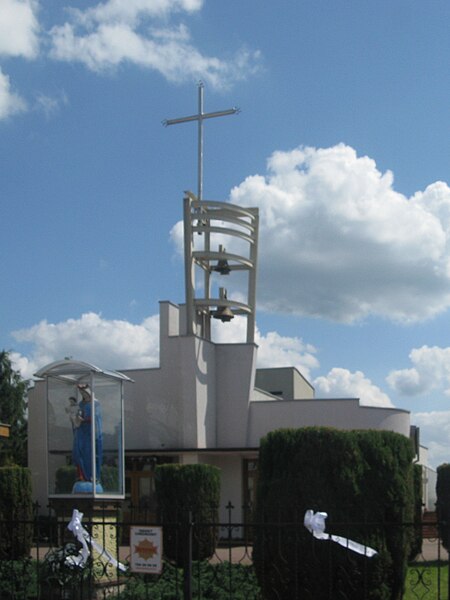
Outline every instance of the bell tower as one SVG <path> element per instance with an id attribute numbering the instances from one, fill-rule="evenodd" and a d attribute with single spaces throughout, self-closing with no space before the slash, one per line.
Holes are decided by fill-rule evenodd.
<path id="1" fill-rule="evenodd" d="M 186 192 L 184 200 L 184 239 L 187 334 L 199 333 L 205 339 L 211 339 L 211 317 L 227 323 L 237 315 L 247 316 L 247 343 L 253 343 L 255 331 L 256 277 L 258 233 L 258 208 L 244 208 L 227 203 L 215 201 L 200 201 L 190 192 Z M 215 274 L 228 279 L 240 272 L 246 279 L 246 296 L 233 299 L 229 295 L 226 286 L 219 286 L 215 298 L 211 294 L 211 277 Z M 197 290 L 196 281 L 197 272 L 204 274 L 203 290 Z M 194 242 L 194 234 L 201 234 L 200 248 L 196 249 Z M 219 239 L 222 243 L 211 243 Z"/>
<path id="2" fill-rule="evenodd" d="M 184 203 L 184 246 L 187 335 L 195 334 L 211 341 L 211 318 L 219 319 L 223 324 L 231 321 L 237 314 L 247 317 L 247 328 L 246 339 L 247 343 L 253 343 L 255 334 L 256 276 L 259 216 L 257 208 L 245 208 L 228 203 L 203 199 L 203 122 L 207 119 L 240 113 L 238 108 L 208 113 L 203 112 L 203 83 L 198 84 L 198 113 L 190 116 L 167 120 L 162 123 L 166 126 L 194 121 L 198 123 L 198 191 L 196 196 L 190 191 L 185 192 Z M 232 298 L 225 286 L 219 285 L 217 291 L 212 295 L 212 282 L 216 274 L 229 277 L 233 275 L 239 281 Z M 203 286 L 197 285 L 197 273 L 203 276 Z"/>

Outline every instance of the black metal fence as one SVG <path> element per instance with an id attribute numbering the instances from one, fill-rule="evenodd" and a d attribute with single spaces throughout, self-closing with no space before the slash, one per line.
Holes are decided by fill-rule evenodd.
<path id="1" fill-rule="evenodd" d="M 253 540 L 268 524 L 234 521 L 232 505 L 227 506 L 227 518 L 220 522 L 198 524 L 188 511 L 183 511 L 170 523 L 158 523 L 155 518 L 137 511 L 127 511 L 126 517 L 120 508 L 105 505 L 94 510 L 86 510 L 81 522 L 87 544 L 88 554 L 76 534 L 67 528 L 73 516 L 61 509 L 52 509 L 25 522 L 0 521 L 0 600 L 101 600 L 258 600 L 277 597 L 275 591 L 260 590 L 253 564 Z M 403 600 L 450 600 L 449 557 L 438 538 L 436 521 L 428 520 L 426 524 L 403 523 L 405 530 L 419 527 L 423 535 L 421 552 L 410 561 L 405 581 Z M 132 558 L 137 549 L 130 544 L 130 531 L 134 527 L 161 527 L 170 528 L 177 544 L 183 550 L 176 557 L 163 554 L 161 574 L 136 572 L 131 569 Z M 202 560 L 194 560 L 196 544 L 207 530 L 217 541 L 211 555 Z M 271 528 L 278 528 L 279 546 L 277 550 L 282 556 L 284 532 L 299 528 L 299 535 L 306 535 L 303 524 L 270 523 Z M 375 597 L 372 590 L 366 588 L 363 576 L 358 583 L 359 598 L 363 600 Z M 329 580 L 329 600 L 347 597 L 339 593 L 336 581 Z M 314 598 L 314 589 L 303 594 L 300 580 L 295 598 Z M 144 544 L 137 554 L 149 557 L 157 548 Z M 331 571 L 329 562 L 325 562 L 319 576 L 326 579 Z M 315 544 L 329 544 L 311 537 L 311 555 L 315 555 Z M 298 556 L 295 560 L 305 562 L 310 557 Z M 348 550 L 350 564 L 353 552 Z"/>

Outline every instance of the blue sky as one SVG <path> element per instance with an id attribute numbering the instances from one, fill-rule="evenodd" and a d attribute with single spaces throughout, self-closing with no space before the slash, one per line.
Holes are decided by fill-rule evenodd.
<path id="1" fill-rule="evenodd" d="M 393 405 L 410 410 L 434 465 L 450 460 L 450 190 L 449 185 L 450 5 L 446 0 L 308 1 L 118 0 L 65 2 L 60 0 L 0 0 L 0 242 L 1 254 L 0 347 L 10 350 L 25 378 L 47 363 L 69 355 L 110 368 L 158 365 L 158 300 L 185 300 L 179 229 L 184 189 L 196 190 L 197 132 L 194 123 L 163 128 L 162 120 L 196 113 L 198 80 L 205 83 L 205 110 L 214 111 L 239 106 L 241 114 L 205 122 L 204 197 L 259 207 L 261 215 L 257 321 L 260 365 L 295 365 L 315 384 L 317 396 L 358 396 L 364 404 Z M 242 325 L 236 319 L 220 339 L 237 339 Z"/>

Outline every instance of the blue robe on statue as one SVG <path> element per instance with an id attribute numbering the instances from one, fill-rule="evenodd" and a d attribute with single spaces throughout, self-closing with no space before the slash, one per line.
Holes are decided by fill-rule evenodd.
<path id="1" fill-rule="evenodd" d="M 85 481 L 92 481 L 93 473 L 92 440 L 91 442 L 92 422 L 92 401 L 88 401 L 82 400 L 79 405 L 81 421 L 80 425 L 74 431 L 73 458 L 73 462 L 77 466 L 78 478 Z M 97 482 L 100 479 L 103 449 L 102 425 L 101 408 L 99 401 L 95 399 L 95 451 L 96 463 L 95 465 Z"/>

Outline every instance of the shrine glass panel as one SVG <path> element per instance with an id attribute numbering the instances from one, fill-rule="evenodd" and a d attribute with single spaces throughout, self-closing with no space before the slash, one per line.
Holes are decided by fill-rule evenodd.
<path id="1" fill-rule="evenodd" d="M 123 399 L 122 381 L 106 375 L 89 372 L 82 376 L 78 373 L 73 376 L 69 373 L 56 377 L 48 376 L 47 381 L 47 389 L 48 483 L 50 496 L 70 496 L 120 498 L 124 496 Z"/>

